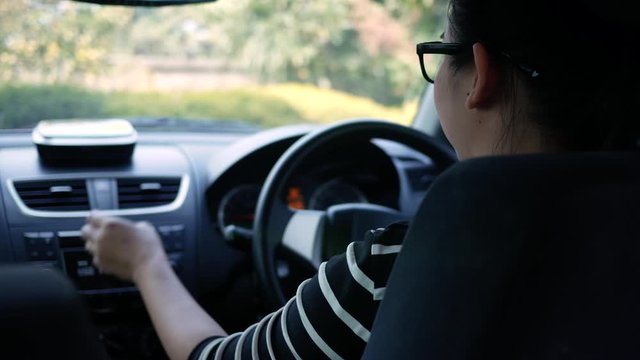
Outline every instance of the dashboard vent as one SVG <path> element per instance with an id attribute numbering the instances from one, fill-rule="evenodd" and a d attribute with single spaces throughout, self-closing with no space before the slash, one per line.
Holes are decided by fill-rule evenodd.
<path id="1" fill-rule="evenodd" d="M 126 209 L 150 207 L 171 204 L 176 198 L 180 189 L 181 178 L 177 177 L 155 177 L 153 178 L 122 178 L 117 180 L 118 188 L 118 203 L 120 209 Z"/>
<path id="2" fill-rule="evenodd" d="M 14 186 L 22 202 L 29 208 L 42 211 L 81 211 L 90 209 L 86 184 L 85 180 L 39 180 L 35 181 L 15 181 Z"/>

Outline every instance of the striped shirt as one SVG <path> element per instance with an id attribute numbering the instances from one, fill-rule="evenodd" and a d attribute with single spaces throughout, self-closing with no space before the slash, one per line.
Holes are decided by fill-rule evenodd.
<path id="1" fill-rule="evenodd" d="M 405 235 L 408 223 L 395 223 L 386 228 L 370 231 L 364 240 L 349 244 L 346 253 L 336 256 L 321 264 L 316 275 L 300 284 L 294 297 L 288 301 L 284 307 L 264 317 L 261 321 L 242 332 L 223 337 L 213 337 L 203 340 L 191 353 L 189 360 L 248 359 L 360 359 L 370 335 L 370 331 L 380 302 L 384 296 L 388 277 Z"/>

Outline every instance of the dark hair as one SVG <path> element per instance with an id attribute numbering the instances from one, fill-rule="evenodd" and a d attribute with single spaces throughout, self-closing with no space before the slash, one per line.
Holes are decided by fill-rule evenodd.
<path id="1" fill-rule="evenodd" d="M 450 0 L 449 18 L 450 28 L 456 41 L 470 44 L 481 42 L 488 48 L 494 62 L 503 70 L 502 92 L 505 105 L 505 129 L 510 132 L 516 125 L 521 112 L 525 113 L 551 142 L 570 150 L 597 150 L 635 147 L 640 135 L 640 114 L 633 114 L 640 100 L 640 79 L 637 59 L 631 55 L 640 38 L 636 22 L 612 16 L 628 10 L 612 7 L 611 2 L 599 2 L 596 8 L 589 0 Z M 530 106 L 526 108 L 519 107 L 513 102 L 519 83 L 524 83 Z M 454 68 L 458 69 L 472 62 L 472 56 L 468 53 L 455 56 L 452 62 Z M 540 75 L 533 78 L 519 67 L 535 69 Z"/>

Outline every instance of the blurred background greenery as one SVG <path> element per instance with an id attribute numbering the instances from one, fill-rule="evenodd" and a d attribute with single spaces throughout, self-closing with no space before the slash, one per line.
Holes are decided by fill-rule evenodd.
<path id="1" fill-rule="evenodd" d="M 65 1 L 41 0 L 0 1 L 0 128 L 32 127 L 40 119 L 73 117 L 166 116 L 199 119 L 226 119 L 246 121 L 264 127 L 303 122 L 325 123 L 353 117 L 375 117 L 408 123 L 415 112 L 418 98 L 424 86 L 415 55 L 415 42 L 435 39 L 443 31 L 446 12 L 444 0 L 221 0 L 212 4 L 159 8 L 109 7 Z"/>

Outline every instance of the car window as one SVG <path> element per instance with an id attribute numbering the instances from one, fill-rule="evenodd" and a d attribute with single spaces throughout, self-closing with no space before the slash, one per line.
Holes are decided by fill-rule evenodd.
<path id="1" fill-rule="evenodd" d="M 290 1 L 286 0 L 227 0 L 197 5 L 147 8 L 141 7 L 106 6 L 68 1 L 38 0 L 0 1 L 0 129 L 31 128 L 41 119 L 122 117 L 149 124 L 182 124 L 184 120 L 217 125 L 264 128 L 296 123 L 326 123 L 354 117 L 382 118 L 408 124 L 415 115 L 425 82 L 420 75 L 414 43 L 436 37 L 442 30 L 442 5 L 432 1 L 390 0 L 377 1 L 363 0 Z"/>

